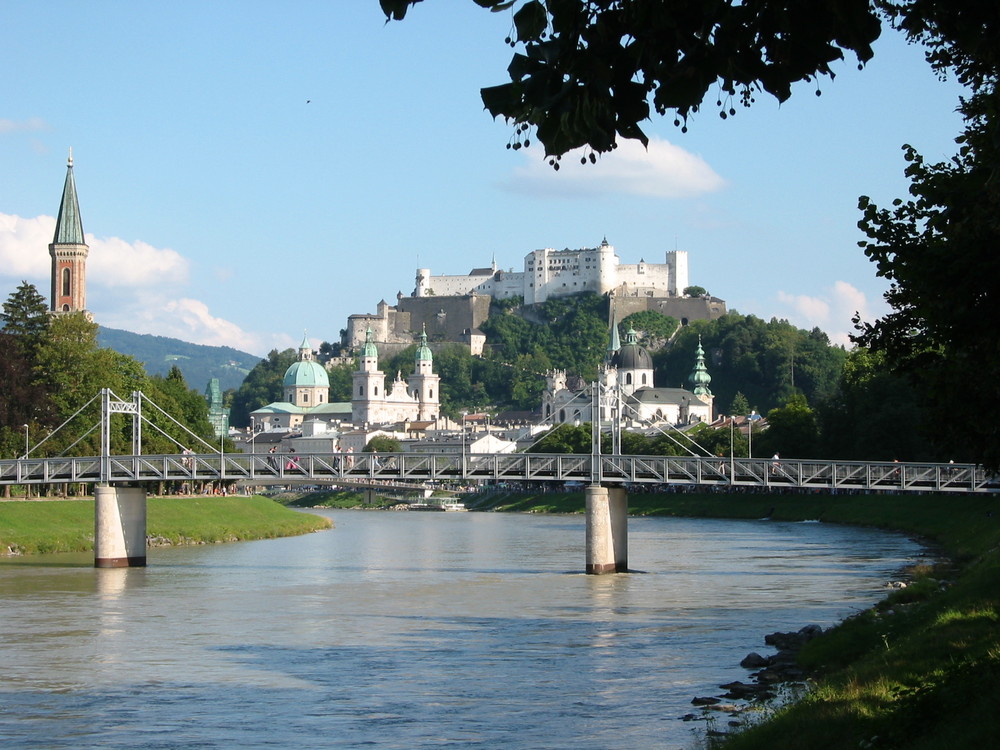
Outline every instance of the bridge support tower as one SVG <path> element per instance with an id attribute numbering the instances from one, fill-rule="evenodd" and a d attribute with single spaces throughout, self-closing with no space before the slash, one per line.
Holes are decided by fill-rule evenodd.
<path id="1" fill-rule="evenodd" d="M 145 489 L 100 485 L 94 488 L 95 504 L 95 568 L 146 567 L 146 542 L 147 510 L 146 493 Z"/>
<path id="2" fill-rule="evenodd" d="M 585 487 L 586 513 L 586 574 L 602 574 L 628 571 L 627 510 L 627 493 L 623 487 L 607 487 L 596 484 Z"/>

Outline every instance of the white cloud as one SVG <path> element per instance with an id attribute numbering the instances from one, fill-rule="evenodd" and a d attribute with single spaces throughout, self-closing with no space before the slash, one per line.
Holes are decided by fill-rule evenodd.
<path id="1" fill-rule="evenodd" d="M 528 149 L 524 152 L 530 161 L 518 168 L 504 186 L 512 190 L 572 197 L 606 195 L 615 193 L 665 198 L 686 198 L 721 189 L 726 183 L 702 158 L 662 139 L 651 138 L 647 150 L 637 141 L 625 140 L 613 151 L 600 157 L 595 164 L 580 164 L 580 151 L 568 153 L 561 161 L 559 171 L 554 170 L 541 156 L 541 150 Z"/>
<path id="2" fill-rule="evenodd" d="M 174 250 L 156 248 L 142 241 L 128 242 L 116 237 L 101 239 L 87 234 L 87 242 L 90 248 L 88 260 L 88 283 L 113 287 L 158 286 L 183 283 L 188 280 L 190 262 Z"/>
<path id="3" fill-rule="evenodd" d="M 87 306 L 101 325 L 141 333 L 171 337 L 194 343 L 232 347 L 255 354 L 262 354 L 275 347 L 283 349 L 296 344 L 287 334 L 264 334 L 247 332 L 234 323 L 211 314 L 205 303 L 186 296 L 185 291 L 189 283 L 190 262 L 175 250 L 157 248 L 143 241 L 127 242 L 117 237 L 103 238 L 87 235 L 90 251 L 87 267 Z M 50 271 L 48 247 L 54 235 L 55 219 L 49 216 L 27 218 L 0 213 L 0 278 L 8 278 L 10 290 L 22 279 L 33 282 L 42 294 L 47 294 Z"/>
<path id="4" fill-rule="evenodd" d="M 35 117 L 20 121 L 0 118 L 0 134 L 15 132 L 24 132 L 48 130 L 50 126 L 41 118 Z"/>
<path id="5" fill-rule="evenodd" d="M 127 242 L 117 237 L 100 238 L 88 233 L 86 239 L 90 249 L 88 260 L 88 287 L 147 287 L 186 283 L 189 273 L 189 261 L 174 250 L 156 248 L 143 241 Z M 50 268 L 48 249 L 55 231 L 55 218 L 50 216 L 27 218 L 0 213 L 0 276 L 35 279 L 48 276 Z"/>
<path id="6" fill-rule="evenodd" d="M 123 305 L 119 294 L 103 295 L 90 307 L 97 321 L 107 327 L 179 339 L 187 342 L 212 346 L 227 346 L 255 354 L 262 354 L 274 347 L 285 348 L 292 345 L 290 337 L 248 332 L 233 322 L 211 314 L 208 305 L 202 301 L 186 297 L 172 297 L 147 294 L 130 299 Z"/>
<path id="7" fill-rule="evenodd" d="M 858 313 L 863 321 L 871 321 L 883 312 L 877 309 L 885 306 L 869 301 L 863 292 L 847 282 L 837 280 L 827 293 L 820 296 L 794 295 L 779 290 L 777 297 L 780 304 L 791 310 L 782 315 L 799 327 L 807 328 L 818 327 L 829 335 L 832 343 L 852 347 L 849 335 L 855 332 L 852 319 Z"/>
<path id="8" fill-rule="evenodd" d="M 49 274 L 50 260 L 48 253 L 48 245 L 53 238 L 55 218 L 44 216 L 27 219 L 14 215 L 0 213 L 0 275 L 20 279 L 38 278 Z"/>

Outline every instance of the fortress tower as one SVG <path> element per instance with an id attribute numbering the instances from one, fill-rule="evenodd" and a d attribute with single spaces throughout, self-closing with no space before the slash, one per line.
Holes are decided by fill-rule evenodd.
<path id="1" fill-rule="evenodd" d="M 72 150 L 70 150 L 65 181 L 53 239 L 48 249 L 52 260 L 50 308 L 54 313 L 86 312 L 86 262 L 89 252 L 85 239 L 74 180 Z"/>

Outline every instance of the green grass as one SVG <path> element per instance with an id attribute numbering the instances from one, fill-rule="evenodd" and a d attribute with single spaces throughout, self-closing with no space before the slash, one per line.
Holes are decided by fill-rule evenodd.
<path id="1" fill-rule="evenodd" d="M 305 533 L 329 526 L 329 520 L 318 516 L 294 512 L 265 497 L 150 497 L 147 502 L 147 536 L 175 543 L 208 543 L 277 537 Z M 0 555 L 10 550 L 20 554 L 87 551 L 93 549 L 94 517 L 94 500 L 12 501 L 0 503 Z"/>
<path id="2" fill-rule="evenodd" d="M 833 750 L 863 748 L 922 750 L 1000 747 L 1000 723 L 993 714 L 1000 700 L 1000 498 L 984 495 L 741 495 L 680 493 L 629 496 L 629 513 L 643 515 L 823 521 L 896 530 L 916 535 L 939 548 L 948 561 L 936 566 L 923 565 L 913 570 L 910 585 L 807 644 L 798 661 L 814 675 L 812 689 L 802 700 L 777 710 L 769 719 L 726 738 L 709 737 L 707 745 L 732 750 Z M 499 510 L 583 512 L 582 492 L 505 497 Z"/>

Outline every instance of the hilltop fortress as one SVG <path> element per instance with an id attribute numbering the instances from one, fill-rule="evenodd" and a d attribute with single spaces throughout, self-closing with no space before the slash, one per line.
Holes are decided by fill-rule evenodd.
<path id="1" fill-rule="evenodd" d="M 667 251 L 664 263 L 622 264 L 613 246 L 605 239 L 598 247 L 573 250 L 538 249 L 525 255 L 522 271 L 501 271 L 494 260 L 490 267 L 476 268 L 466 275 L 433 275 L 429 268 L 417 268 L 414 290 L 409 298 L 398 292 L 396 306 L 391 306 L 382 299 L 375 313 L 351 315 L 341 344 L 355 351 L 367 341 L 376 340 L 384 352 L 412 345 L 416 333 L 425 329 L 431 341 L 453 341 L 467 344 L 475 355 L 482 352 L 484 338 L 477 328 L 489 315 L 490 301 L 521 297 L 525 306 L 539 304 L 553 298 L 588 292 L 610 296 L 612 315 L 619 320 L 635 312 L 653 310 L 678 319 L 683 323 L 695 319 L 714 319 L 726 313 L 725 301 L 710 296 L 686 297 L 683 291 L 689 286 L 687 251 Z"/>

